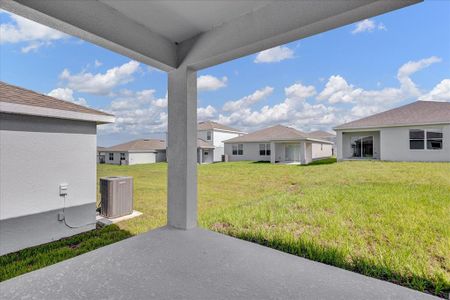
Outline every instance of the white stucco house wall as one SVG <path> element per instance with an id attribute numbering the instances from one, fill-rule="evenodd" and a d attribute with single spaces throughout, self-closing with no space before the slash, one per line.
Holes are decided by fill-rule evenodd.
<path id="1" fill-rule="evenodd" d="M 337 133 L 337 160 L 358 159 L 375 159 L 389 161 L 413 161 L 446 162 L 450 161 L 450 103 L 431 101 L 416 101 L 416 102 L 338 126 L 334 129 Z"/>
<path id="2" fill-rule="evenodd" d="M 96 136 L 97 124 L 114 122 L 114 117 L 106 113 L 57 99 L 15 86 L 0 82 L 0 255 L 19 250 L 28 247 L 56 240 L 95 228 L 96 202 Z"/>
<path id="3" fill-rule="evenodd" d="M 335 155 L 336 153 L 336 134 L 321 130 L 315 130 L 317 131 L 308 132 L 309 136 L 320 139 L 329 141 L 333 143 L 332 148 L 332 155 Z M 313 145 L 313 147 L 318 147 L 317 145 Z"/>
<path id="4" fill-rule="evenodd" d="M 204 141 L 211 143 L 214 147 L 214 154 L 213 161 L 218 162 L 222 161 L 222 157 L 224 154 L 224 141 L 242 135 L 246 133 L 239 130 L 216 122 L 210 121 L 203 121 L 198 123 L 197 128 L 197 136 Z"/>
<path id="5" fill-rule="evenodd" d="M 277 125 L 272 127 L 267 128 L 250 133 L 231 139 L 225 141 L 225 154 L 229 161 L 242 161 L 246 160 L 255 161 L 269 161 L 272 163 L 294 163 L 307 164 L 316 159 L 326 158 L 332 156 L 332 142 L 326 140 L 313 137 L 308 134 L 293 128 L 281 125 Z"/>
<path id="6" fill-rule="evenodd" d="M 119 165 L 128 165 L 145 164 L 161 162 L 167 162 L 166 149 L 166 141 L 161 139 L 138 139 L 132 141 L 110 147 L 99 147 L 97 150 L 97 162 L 101 163 Z M 198 163 L 212 163 L 215 149 L 213 145 L 199 138 L 197 140 L 197 159 Z"/>

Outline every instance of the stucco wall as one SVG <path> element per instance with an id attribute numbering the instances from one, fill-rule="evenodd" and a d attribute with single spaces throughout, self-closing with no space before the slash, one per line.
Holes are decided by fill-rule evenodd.
<path id="1" fill-rule="evenodd" d="M 68 183 L 68 193 L 65 204 L 66 210 L 66 219 L 79 225 L 95 222 L 96 182 L 96 123 L 7 114 L 0 114 L 0 229 L 1 244 L 0 253 L 11 251 L 71 235 L 80 231 L 70 229 L 60 221 L 55 222 L 64 205 L 64 198 L 59 195 L 59 184 Z M 46 218 L 51 219 L 52 223 L 42 221 L 44 218 L 34 217 L 36 224 L 30 232 L 31 217 L 40 214 L 47 214 Z M 84 213 L 71 214 L 72 208 L 81 207 Z M 81 230 L 93 229 L 95 225 L 89 225 Z M 10 236 L 11 230 L 14 230 L 14 237 Z M 84 207 L 90 208 L 85 211 Z"/>
<path id="2" fill-rule="evenodd" d="M 342 139 L 341 136 L 341 132 L 338 133 L 337 144 L 338 159 L 347 159 L 352 158 L 353 152 L 351 145 L 351 138 L 358 136 L 373 136 L 373 159 L 380 159 L 380 131 L 362 131 L 358 132 L 358 131 L 349 132 L 343 131 L 342 134 Z"/>
<path id="3" fill-rule="evenodd" d="M 327 144 L 316 143 L 312 143 L 312 159 L 318 159 L 322 158 L 331 157 L 332 155 L 332 153 L 333 145 Z"/>
<path id="4" fill-rule="evenodd" d="M 381 159 L 389 161 L 450 161 L 450 125 L 442 125 L 440 126 L 425 126 L 401 127 L 385 128 L 381 129 Z M 409 129 L 431 129 L 433 128 L 438 128 L 443 130 L 443 150 L 409 150 Z"/>
<path id="5" fill-rule="evenodd" d="M 129 158 L 128 163 L 129 165 L 142 164 L 155 163 L 156 161 L 156 153 L 129 153 Z"/>
<path id="6" fill-rule="evenodd" d="M 259 152 L 260 149 L 259 146 L 260 143 L 243 143 L 242 142 L 244 151 L 243 155 L 233 155 L 232 152 L 232 144 L 227 143 L 226 145 L 225 143 L 225 154 L 227 154 L 229 159 L 229 161 L 243 161 L 247 160 L 254 161 L 270 161 L 270 155 L 268 156 L 261 156 Z"/>
<path id="7" fill-rule="evenodd" d="M 125 160 L 124 164 L 128 164 L 129 158 L 128 153 L 126 152 L 104 152 L 105 154 L 105 164 L 112 164 L 119 165 L 121 164 L 120 157 L 120 153 L 125 153 Z M 114 153 L 113 160 L 111 160 L 109 159 L 110 155 L 110 153 Z"/>
<path id="8" fill-rule="evenodd" d="M 259 147 L 260 143 L 242 143 L 244 148 L 244 155 L 232 155 L 232 144 L 226 143 L 225 146 L 225 152 L 229 157 L 229 161 L 240 161 L 244 160 L 259 161 L 270 161 L 270 156 L 261 156 L 259 153 L 260 148 Z M 332 145 L 323 144 L 323 149 L 320 148 L 320 144 L 314 143 L 307 143 L 308 147 L 307 152 L 307 161 L 314 159 L 326 157 L 330 157 L 332 152 Z M 275 162 L 286 161 L 286 143 L 275 143 Z M 295 160 L 299 160 L 300 154 L 300 147 L 297 143 L 295 150 L 294 156 Z"/>

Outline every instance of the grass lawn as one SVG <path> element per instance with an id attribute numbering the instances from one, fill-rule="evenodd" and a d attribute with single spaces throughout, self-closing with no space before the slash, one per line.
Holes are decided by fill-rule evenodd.
<path id="1" fill-rule="evenodd" d="M 450 291 L 450 163 L 397 163 L 366 161 L 356 161 L 336 163 L 332 159 L 305 166 L 285 165 L 245 162 L 212 164 L 199 166 L 199 218 L 200 226 L 311 259 L 443 296 Z M 122 223 L 53 243 L 28 249 L 12 254 L 0 257 L 0 280 L 4 280 L 43 266 L 80 254 L 122 239 L 166 224 L 166 163 L 149 165 L 123 166 L 99 165 L 98 176 L 115 175 L 129 175 L 135 177 L 135 209 L 144 212 L 142 216 Z"/>

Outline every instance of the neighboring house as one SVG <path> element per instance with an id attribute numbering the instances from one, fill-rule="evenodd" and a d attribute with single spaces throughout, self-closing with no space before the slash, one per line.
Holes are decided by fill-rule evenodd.
<path id="1" fill-rule="evenodd" d="M 0 82 L 0 255 L 94 229 L 96 220 L 96 138 L 97 125 L 115 121 L 113 116 L 99 111 L 57 99 L 15 86 Z"/>
<path id="2" fill-rule="evenodd" d="M 229 139 L 243 135 L 245 133 L 241 131 L 234 128 L 211 121 L 206 121 L 202 122 L 199 122 L 197 128 L 198 134 L 198 138 L 213 144 L 214 148 L 215 146 L 213 161 L 218 162 L 222 161 L 222 157 L 224 154 L 224 141 Z"/>
<path id="3" fill-rule="evenodd" d="M 377 159 L 391 161 L 450 161 L 450 103 L 429 101 L 418 101 L 413 103 L 351 122 L 336 127 L 337 137 L 337 160 L 352 159 Z"/>
<path id="4" fill-rule="evenodd" d="M 312 137 L 320 139 L 329 141 L 333 143 L 332 148 L 332 155 L 335 155 L 336 151 L 335 147 L 336 141 L 336 135 L 332 133 L 327 132 L 327 131 L 318 130 L 316 131 L 309 132 L 309 136 Z"/>
<path id="5" fill-rule="evenodd" d="M 166 152 L 166 144 L 165 140 L 157 139 L 139 139 L 107 148 L 98 148 L 98 162 L 102 163 L 120 165 L 125 165 L 146 164 L 150 163 L 163 162 L 167 161 Z M 201 139 L 197 139 L 197 159 L 198 163 L 213 163 L 214 148 L 213 145 Z"/>
<path id="6" fill-rule="evenodd" d="M 123 165 L 130 165 L 152 163 L 166 161 L 166 144 L 164 140 L 158 139 L 138 139 L 125 143 L 105 148 L 99 150 L 99 157 L 104 156 L 104 163 L 108 164 Z"/>
<path id="7" fill-rule="evenodd" d="M 229 161 L 239 161 L 243 160 L 280 162 L 292 162 L 296 163 L 307 164 L 315 159 L 324 158 L 332 156 L 332 142 L 322 139 L 312 137 L 307 133 L 302 132 L 293 128 L 280 125 L 267 128 L 247 134 L 225 141 L 225 155 L 227 155 Z"/>

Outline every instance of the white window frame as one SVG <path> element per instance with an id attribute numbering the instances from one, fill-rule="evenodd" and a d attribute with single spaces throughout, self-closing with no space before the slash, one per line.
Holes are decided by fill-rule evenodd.
<path id="1" fill-rule="evenodd" d="M 243 144 L 237 144 L 238 146 L 238 155 L 244 155 L 244 153 Z"/>
<path id="2" fill-rule="evenodd" d="M 207 131 L 206 135 L 206 139 L 209 141 L 212 140 L 212 132 L 211 131 Z"/>
<path id="3" fill-rule="evenodd" d="M 112 152 L 111 151 L 108 155 L 108 160 L 110 161 L 114 161 L 114 153 Z"/>
<path id="4" fill-rule="evenodd" d="M 260 145 L 259 143 L 259 155 L 262 156 L 269 156 L 271 155 L 270 144 L 265 143 L 261 143 Z"/>
<path id="5" fill-rule="evenodd" d="M 442 151 L 444 147 L 444 143 L 443 128 L 410 128 L 408 132 L 409 146 L 409 150 L 412 151 Z M 424 139 L 423 137 L 424 144 L 424 148 L 420 149 L 411 149 L 411 143 L 410 145 L 411 140 L 423 140 L 421 139 L 412 139 L 410 138 L 410 134 L 412 130 L 419 130 L 424 132 Z M 439 149 L 428 148 L 428 134 L 429 130 L 431 133 L 432 131 L 437 132 L 435 131 L 442 133 L 442 138 L 433 138 L 429 140 L 441 140 L 442 145 L 443 146 Z"/>
<path id="6" fill-rule="evenodd" d="M 123 161 L 121 160 L 126 160 L 126 154 L 122 152 L 121 154 L 120 152 L 120 160 Z"/>

